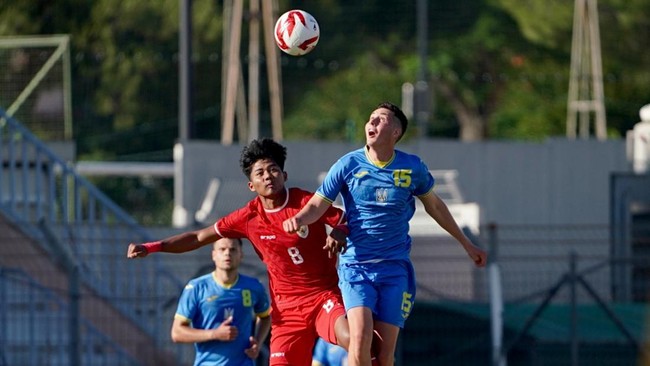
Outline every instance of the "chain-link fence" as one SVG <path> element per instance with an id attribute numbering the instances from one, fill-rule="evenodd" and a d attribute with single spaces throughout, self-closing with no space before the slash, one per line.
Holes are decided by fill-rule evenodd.
<path id="1" fill-rule="evenodd" d="M 19 120 L 30 130 L 41 139 L 48 141 L 56 140 L 60 141 L 72 139 L 71 75 L 69 35 L 55 35 L 53 36 L 26 36 L 0 37 L 0 70 L 3 70 L 0 83 L 0 105 L 7 110 L 7 114 Z"/>
<path id="2" fill-rule="evenodd" d="M 650 269 L 650 257 L 610 258 L 609 253 L 609 227 L 605 225 L 579 226 L 502 226 L 483 229 L 477 241 L 491 250 L 491 265 L 499 265 L 503 298 L 501 351 L 508 365 L 633 365 L 641 361 L 646 338 L 647 296 L 650 285 L 641 275 Z M 136 323 L 146 309 L 133 308 L 133 319 L 114 311 L 112 304 L 129 304 L 131 299 L 99 297 L 82 283 L 77 294 L 71 291 L 75 277 L 59 266 L 38 265 L 22 273 L 11 269 L 12 256 L 4 256 L 0 282 L 0 320 L 4 325 L 0 344 L 5 364 L 29 364 L 50 365 L 69 364 L 71 349 L 77 349 L 83 365 L 142 364 L 142 360 L 133 361 L 125 345 L 137 344 L 141 339 L 124 324 Z M 413 258 L 419 286 L 416 304 L 400 338 L 396 360 L 401 365 L 479 365 L 500 364 L 493 361 L 495 320 L 491 306 L 489 269 L 475 269 L 460 246 L 446 237 L 414 237 Z M 159 304 L 163 310 L 158 319 L 162 342 L 157 345 L 157 354 L 167 352 L 169 359 L 190 363 L 194 354 L 192 345 L 173 345 L 168 336 L 181 288 L 153 295 L 150 302 Z M 212 270 L 209 254 L 201 250 L 180 255 L 158 254 L 173 276 L 186 280 Z M 265 269 L 250 245 L 246 244 L 242 273 L 259 277 L 266 284 Z M 105 265 L 95 269 L 99 276 L 110 277 L 125 259 L 121 253 L 107 253 L 101 260 Z M 615 298 L 617 286 L 616 268 L 630 275 L 632 296 L 622 300 Z M 78 300 L 78 339 L 70 332 L 71 319 L 69 310 L 75 295 Z M 20 254 L 33 256 L 27 262 L 38 263 L 44 260 L 42 251 Z M 52 278 L 48 288 L 37 282 L 35 278 Z M 139 278 L 133 277 L 125 286 L 139 287 Z M 102 330 L 114 329 L 108 334 Z"/>

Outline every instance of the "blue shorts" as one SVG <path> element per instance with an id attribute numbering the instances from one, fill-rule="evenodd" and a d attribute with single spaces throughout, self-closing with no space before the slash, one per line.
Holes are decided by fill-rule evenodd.
<path id="1" fill-rule="evenodd" d="M 361 306 L 370 308 L 373 314 L 373 319 L 392 324 L 402 328 L 412 309 L 415 300 L 416 288 L 414 269 L 410 261 L 402 260 L 388 260 L 375 263 L 351 264 L 343 264 L 339 266 L 339 286 L 341 290 L 346 311 L 352 308 Z"/>

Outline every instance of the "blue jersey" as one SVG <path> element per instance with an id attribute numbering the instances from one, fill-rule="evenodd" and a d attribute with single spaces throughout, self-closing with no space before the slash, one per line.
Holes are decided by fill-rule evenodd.
<path id="1" fill-rule="evenodd" d="M 345 349 L 339 346 L 328 343 L 323 338 L 319 338 L 314 349 L 312 362 L 312 366 L 348 366 L 347 356 L 348 354 Z"/>
<path id="2" fill-rule="evenodd" d="M 192 280 L 187 284 L 180 297 L 175 317 L 190 322 L 193 328 L 200 329 L 215 329 L 225 320 L 232 316 L 233 320 L 232 325 L 236 326 L 239 332 L 238 336 L 235 340 L 226 342 L 220 341 L 214 341 L 195 343 L 196 356 L 194 365 L 209 366 L 242 365 L 253 366 L 254 362 L 243 351 L 251 346 L 248 338 L 252 335 L 253 325 L 257 315 L 264 317 L 268 315 L 270 310 L 269 301 L 263 286 L 257 279 L 240 274 L 236 282 L 228 287 L 219 284 L 214 277 L 214 272 Z"/>
<path id="3" fill-rule="evenodd" d="M 434 180 L 427 167 L 419 157 L 396 150 L 389 161 L 380 163 L 371 161 L 365 147 L 346 154 L 332 166 L 321 186 L 315 193 L 332 203 L 340 192 L 342 198 L 350 231 L 348 238 L 348 250 L 339 257 L 342 264 L 364 263 L 390 259 L 409 259 L 411 240 L 409 234 L 409 222 L 415 211 L 414 197 L 428 194 L 433 190 Z"/>

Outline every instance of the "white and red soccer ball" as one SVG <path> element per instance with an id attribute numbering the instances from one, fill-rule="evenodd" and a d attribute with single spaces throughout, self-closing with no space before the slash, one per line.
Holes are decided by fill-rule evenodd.
<path id="1" fill-rule="evenodd" d="M 277 46 L 284 52 L 290 55 L 299 56 L 309 53 L 317 45 L 320 35 L 320 29 L 315 17 L 304 11 L 295 9 L 286 12 L 280 16 L 275 25 L 274 29 L 274 33 Z"/>

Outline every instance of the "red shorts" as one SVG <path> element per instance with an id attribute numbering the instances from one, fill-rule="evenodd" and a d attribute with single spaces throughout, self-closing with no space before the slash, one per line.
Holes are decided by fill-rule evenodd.
<path id="1" fill-rule="evenodd" d="M 324 291 L 318 294 L 306 296 L 275 296 L 271 318 L 272 322 L 270 346 L 270 365 L 311 366 L 313 349 L 318 336 L 331 343 L 336 345 L 335 323 L 338 318 L 345 315 L 345 308 L 339 291 Z"/>

